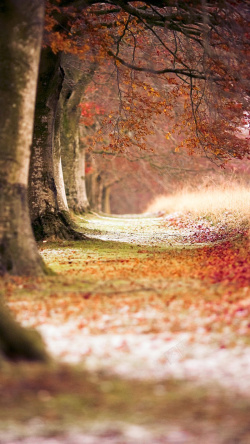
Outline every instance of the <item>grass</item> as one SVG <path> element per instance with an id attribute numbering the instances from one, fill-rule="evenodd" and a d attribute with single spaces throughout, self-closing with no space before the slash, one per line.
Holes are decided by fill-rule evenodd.
<path id="1" fill-rule="evenodd" d="M 169 213 L 179 212 L 190 213 L 196 218 L 206 218 L 210 220 L 215 224 L 225 222 L 226 222 L 228 226 L 237 227 L 250 227 L 250 189 L 240 185 L 232 184 L 231 186 L 227 185 L 219 188 L 211 187 L 192 192 L 184 190 L 176 194 L 168 196 L 161 196 L 155 199 L 148 207 L 146 211 L 154 213 L 159 211 Z"/>

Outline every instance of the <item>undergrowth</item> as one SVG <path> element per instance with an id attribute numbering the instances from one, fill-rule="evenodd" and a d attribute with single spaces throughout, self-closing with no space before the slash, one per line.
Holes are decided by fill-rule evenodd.
<path id="1" fill-rule="evenodd" d="M 164 195 L 157 197 L 148 207 L 146 211 L 150 213 L 161 212 L 168 214 L 178 212 L 191 214 L 195 219 L 204 218 L 215 224 L 227 222 L 225 223 L 232 228 L 249 228 L 250 224 L 250 189 L 237 184 L 233 184 L 218 188 L 211 187 L 196 191 L 191 191 L 183 190 L 173 195 L 166 196 Z"/>

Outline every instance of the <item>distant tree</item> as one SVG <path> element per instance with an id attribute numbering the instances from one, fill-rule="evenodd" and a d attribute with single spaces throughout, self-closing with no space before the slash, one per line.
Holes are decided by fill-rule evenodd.
<path id="1" fill-rule="evenodd" d="M 85 148 L 80 141 L 80 127 L 79 122 L 81 118 L 81 114 L 82 110 L 80 104 L 88 85 L 92 78 L 97 65 L 96 60 L 88 64 L 74 55 L 66 54 L 63 58 L 62 66 L 65 74 L 65 79 L 61 93 L 59 104 L 60 108 L 58 114 L 62 156 L 63 175 L 65 184 L 67 201 L 70 209 L 76 213 L 83 213 L 89 210 L 89 205 L 86 192 L 85 173 Z"/>

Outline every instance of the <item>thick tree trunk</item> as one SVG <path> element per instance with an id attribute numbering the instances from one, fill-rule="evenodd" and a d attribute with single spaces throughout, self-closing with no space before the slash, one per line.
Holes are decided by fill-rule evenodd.
<path id="1" fill-rule="evenodd" d="M 80 104 L 86 88 L 91 80 L 96 67 L 95 63 L 90 66 L 86 72 L 84 70 L 85 64 L 80 59 L 75 56 L 66 54 L 64 57 L 62 63 L 66 81 L 63 86 L 61 97 L 61 116 L 60 120 L 61 130 L 60 134 L 61 138 L 62 160 L 63 172 L 65 183 L 66 194 L 69 208 L 76 213 L 82 213 L 89 210 L 89 203 L 87 198 L 85 178 L 85 150 L 83 145 L 80 141 L 80 133 L 79 124 L 81 113 Z"/>
<path id="2" fill-rule="evenodd" d="M 40 0 L 7 0 L 1 1 L 0 10 L 0 151 L 0 274 L 9 273 L 20 275 L 35 275 L 44 274 L 45 266 L 38 252 L 31 228 L 27 199 L 27 191 L 30 148 L 32 137 L 36 87 L 43 25 L 44 7 L 44 2 Z M 0 355 L 12 359 L 47 360 L 44 347 L 38 334 L 23 328 L 16 323 L 0 299 Z"/>
<path id="3" fill-rule="evenodd" d="M 43 26 L 44 2 L 39 0 L 14 0 L 10 1 L 2 0 L 0 9 L 0 147 L 0 274 L 8 272 L 19 275 L 36 275 L 44 273 L 45 267 L 36 246 L 31 228 L 27 202 L 27 189 L 30 149 L 32 137 L 36 86 Z"/>
<path id="4" fill-rule="evenodd" d="M 62 129 L 61 135 L 63 172 L 65 183 L 65 187 L 68 204 L 70 209 L 76 213 L 84 213 L 89 209 L 89 205 L 86 192 L 85 179 L 85 150 L 80 149 L 79 134 L 79 124 L 80 112 L 79 108 L 71 110 L 66 106 L 64 106 Z"/>
<path id="5" fill-rule="evenodd" d="M 56 187 L 55 174 L 55 169 L 57 173 L 57 181 L 61 178 L 59 174 L 60 166 L 55 167 L 55 159 L 59 162 L 60 156 L 54 157 L 54 150 L 55 124 L 59 98 L 63 82 L 64 75 L 60 65 L 60 54 L 53 54 L 49 47 L 42 50 L 41 60 L 38 84 L 35 118 L 34 135 L 31 158 L 30 173 L 29 200 L 31 219 L 35 236 L 37 240 L 48 238 L 77 239 L 85 239 L 84 235 L 76 231 L 72 222 L 71 223 L 69 212 L 58 205 L 58 191 Z"/>

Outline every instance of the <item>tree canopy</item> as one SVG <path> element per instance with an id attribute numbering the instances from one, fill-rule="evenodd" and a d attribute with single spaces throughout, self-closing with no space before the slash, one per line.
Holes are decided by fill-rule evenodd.
<path id="1" fill-rule="evenodd" d="M 154 116 L 164 112 L 167 119 L 171 120 L 173 107 L 178 97 L 182 101 L 183 107 L 176 130 L 181 130 L 185 137 L 182 143 L 191 153 L 196 149 L 202 149 L 207 156 L 221 164 L 228 158 L 233 157 L 241 158 L 249 152 L 249 140 L 241 137 L 241 126 L 248 125 L 249 91 L 248 71 L 249 53 L 248 14 L 249 10 L 247 2 L 215 1 L 110 2 L 109 3 L 89 2 L 64 2 L 48 3 L 45 42 L 51 45 L 53 52 L 61 51 L 74 53 L 88 61 L 96 58 L 100 65 L 109 66 L 108 72 L 116 77 L 119 106 L 114 112 L 115 117 L 105 121 L 110 140 L 107 149 L 124 150 L 133 143 L 142 149 L 146 149 L 145 138 L 151 131 L 149 122 Z M 129 130 L 133 129 L 132 137 L 128 135 Z M 154 87 L 158 75 L 157 88 Z"/>

